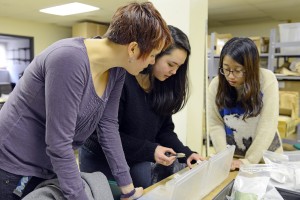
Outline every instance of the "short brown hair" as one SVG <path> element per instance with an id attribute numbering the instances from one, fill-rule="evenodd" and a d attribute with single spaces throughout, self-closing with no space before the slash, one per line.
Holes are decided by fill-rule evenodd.
<path id="1" fill-rule="evenodd" d="M 113 17 L 109 27 L 107 31 L 103 37 L 107 38 L 115 43 L 124 45 L 129 43 L 135 41 L 137 42 L 140 49 L 140 53 L 139 57 L 145 57 L 149 55 L 153 49 L 159 49 L 163 43 L 163 50 L 171 44 L 172 38 L 166 23 L 159 13 L 156 9 L 151 2 L 147 2 L 139 3 L 135 2 L 119 8 L 115 13 Z"/>

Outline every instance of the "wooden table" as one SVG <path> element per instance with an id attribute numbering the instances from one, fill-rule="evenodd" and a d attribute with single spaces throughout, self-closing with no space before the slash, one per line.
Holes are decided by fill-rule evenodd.
<path id="1" fill-rule="evenodd" d="M 217 187 L 202 199 L 203 200 L 210 200 L 214 197 L 228 184 L 237 176 L 238 171 L 232 171 L 234 172 L 230 172 L 228 177 Z M 168 177 L 161 181 L 149 187 L 144 190 L 144 194 L 145 194 L 157 187 L 157 186 L 162 185 L 163 185 L 168 181 L 172 179 L 174 175 Z"/>

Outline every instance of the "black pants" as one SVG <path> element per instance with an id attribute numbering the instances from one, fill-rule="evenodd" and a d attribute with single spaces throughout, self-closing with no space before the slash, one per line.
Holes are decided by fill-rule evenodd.
<path id="1" fill-rule="evenodd" d="M 19 175 L 16 175 L 5 171 L 1 169 L 0 170 L 0 199 L 7 200 L 19 200 L 26 196 L 29 193 L 34 190 L 35 187 L 40 183 L 46 179 L 36 178 L 38 177 L 32 177 L 29 181 L 24 190 L 23 193 L 22 197 L 20 197 L 13 193 L 14 190 L 17 186 L 19 182 L 23 176 Z"/>
<path id="2" fill-rule="evenodd" d="M 130 166 L 130 172 L 133 182 L 134 186 L 146 188 L 155 183 L 177 172 L 186 167 L 186 163 L 179 163 L 177 159 L 171 166 L 164 166 L 159 164 L 155 164 L 150 162 L 141 162 Z M 105 174 L 108 180 L 114 180 L 113 176 L 106 160 L 101 160 L 97 155 L 84 146 L 79 149 L 79 161 L 80 171 L 85 172 L 91 173 L 96 171 L 100 171 Z"/>

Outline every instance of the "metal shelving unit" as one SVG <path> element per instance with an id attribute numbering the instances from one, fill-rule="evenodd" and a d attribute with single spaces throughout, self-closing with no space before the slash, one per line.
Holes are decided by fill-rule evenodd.
<path id="1" fill-rule="evenodd" d="M 276 35 L 276 29 L 271 29 L 270 34 L 269 52 L 268 55 L 268 69 L 274 72 L 277 67 L 279 58 L 285 58 L 283 59 L 295 57 L 300 57 L 300 54 L 294 53 L 296 54 L 289 54 L 279 53 L 275 53 L 277 48 L 288 47 L 296 47 L 300 46 L 300 41 L 290 42 L 277 42 Z M 300 80 L 300 76 L 278 76 L 276 77 L 280 80 Z M 276 60 L 277 65 L 275 67 L 274 62 Z"/>
<path id="2" fill-rule="evenodd" d="M 276 29 L 272 29 L 270 32 L 269 57 L 268 55 L 268 69 L 272 71 L 276 71 L 275 70 L 278 66 L 278 59 L 282 58 L 286 60 L 286 59 L 296 57 L 300 57 L 300 54 L 294 53 L 296 54 L 293 54 L 276 53 L 276 48 L 289 47 L 300 47 L 300 41 L 290 42 L 277 42 L 276 33 Z M 285 143 L 293 145 L 293 144 L 300 143 L 300 125 L 298 124 L 297 128 L 297 132 L 296 136 L 281 139 L 284 144 Z M 278 81 L 300 81 L 300 76 L 292 76 L 280 75 L 276 75 Z M 274 63 L 276 60 L 276 66 Z"/>
<path id="3" fill-rule="evenodd" d="M 218 63 L 217 63 L 220 57 L 219 55 L 215 55 L 216 45 L 215 46 L 215 41 L 216 33 L 211 33 L 210 49 L 208 53 L 208 73 L 209 83 L 213 78 L 213 77 L 217 75 L 218 73 Z M 218 60 L 215 59 L 218 58 Z"/>
<path id="4" fill-rule="evenodd" d="M 262 58 L 267 58 L 268 60 L 267 68 L 272 71 L 274 72 L 277 67 L 277 66 L 274 65 L 274 61 L 276 61 L 280 58 L 300 57 L 300 54 L 291 54 L 275 53 L 276 48 L 287 47 L 291 47 L 300 46 L 300 41 L 296 42 L 276 42 L 276 29 L 272 29 L 270 33 L 269 53 L 264 53 L 260 54 L 261 59 Z M 216 47 L 215 42 L 216 35 L 215 33 L 211 33 L 211 42 L 210 51 L 208 54 L 208 72 L 209 80 L 210 80 L 215 76 L 217 75 L 218 71 L 218 63 L 220 56 L 215 54 Z M 277 76 L 278 80 L 300 80 L 300 77 L 294 76 Z"/>

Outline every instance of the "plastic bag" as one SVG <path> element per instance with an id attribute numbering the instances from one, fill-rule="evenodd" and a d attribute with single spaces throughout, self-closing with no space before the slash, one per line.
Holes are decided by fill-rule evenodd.
<path id="1" fill-rule="evenodd" d="M 278 165 L 276 166 L 268 164 L 253 164 L 249 165 L 245 165 L 241 166 L 240 171 L 234 183 L 232 193 L 229 199 L 232 200 L 239 200 L 243 199 L 252 200 L 283 200 L 283 199 L 270 180 L 273 172 L 279 173 L 282 168 Z M 277 177 L 277 180 L 282 180 L 282 176 Z"/>
<path id="2" fill-rule="evenodd" d="M 283 152 L 285 154 L 281 154 L 269 151 L 265 151 L 263 154 L 263 158 L 265 162 L 265 163 L 270 164 L 275 167 L 274 168 L 271 172 L 271 179 L 282 184 L 278 184 L 274 183 L 274 185 L 283 188 L 291 190 L 298 191 L 300 190 L 300 151 Z"/>
<path id="3" fill-rule="evenodd" d="M 238 175 L 235 180 L 231 196 L 231 199 L 238 200 L 242 199 L 257 200 L 261 200 L 264 196 L 266 193 L 268 184 L 269 184 L 270 179 L 270 175 L 268 171 L 266 171 L 260 170 L 254 167 L 250 169 L 249 167 L 247 170 L 242 170 L 243 168 L 242 166 Z"/>
<path id="4" fill-rule="evenodd" d="M 287 163 L 289 161 L 289 157 L 286 155 L 273 152 L 269 151 L 268 152 L 267 150 L 263 152 L 263 159 L 266 164 L 273 164 L 275 163 L 280 164 Z"/>

